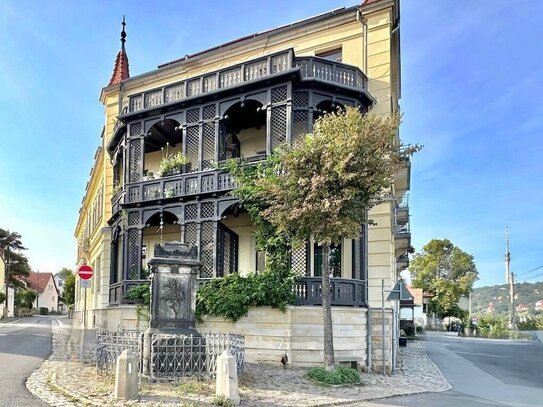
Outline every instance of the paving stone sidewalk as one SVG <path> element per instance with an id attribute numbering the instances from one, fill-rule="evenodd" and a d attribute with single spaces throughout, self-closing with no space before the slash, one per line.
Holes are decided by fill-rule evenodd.
<path id="1" fill-rule="evenodd" d="M 270 406 L 324 406 L 346 404 L 353 405 L 360 401 L 425 392 L 435 392 L 447 390 L 451 387 L 441 372 L 425 353 L 420 341 L 408 341 L 408 348 L 400 348 L 398 372 L 390 376 L 384 376 L 379 374 L 361 373 L 362 385 L 335 387 L 317 384 L 303 377 L 306 369 L 292 367 L 285 370 L 280 367 L 251 364 L 246 364 L 244 371 L 240 375 L 240 392 L 243 406 L 265 407 Z M 94 363 L 85 362 L 80 357 L 81 345 L 77 338 L 78 334 L 65 327 L 53 327 L 53 354 L 40 368 L 28 378 L 27 387 L 34 394 L 53 406 L 65 407 L 70 406 L 208 406 L 212 404 L 214 383 L 210 382 L 190 382 L 184 385 L 141 383 L 140 388 L 141 399 L 137 402 L 115 401 L 112 396 L 114 385 L 113 376 L 98 376 Z"/>

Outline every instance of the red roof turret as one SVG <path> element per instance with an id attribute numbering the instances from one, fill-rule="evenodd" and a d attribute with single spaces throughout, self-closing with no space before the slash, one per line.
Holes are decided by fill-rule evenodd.
<path id="1" fill-rule="evenodd" d="M 124 80 L 130 78 L 129 70 L 129 66 L 128 57 L 125 50 L 125 44 L 126 38 L 125 25 L 126 25 L 124 16 L 123 15 L 121 38 L 121 49 L 118 53 L 116 58 L 112 76 L 109 82 L 108 86 L 114 85 L 119 83 Z"/>

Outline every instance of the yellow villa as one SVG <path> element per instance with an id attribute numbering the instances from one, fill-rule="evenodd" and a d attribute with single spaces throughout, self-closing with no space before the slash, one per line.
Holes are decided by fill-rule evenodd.
<path id="1" fill-rule="evenodd" d="M 264 269 L 265 257 L 255 249 L 254 231 L 249 217 L 228 192 L 236 186 L 230 174 L 216 163 L 239 156 L 257 163 L 281 143 L 290 143 L 311 130 L 317 117 L 339 106 L 356 106 L 365 112 L 387 115 L 397 110 L 400 92 L 399 0 L 367 0 L 361 4 L 343 8 L 217 46 L 158 66 L 156 70 L 130 76 L 123 21 L 122 41 L 110 82 L 101 91 L 100 99 L 105 108 L 105 117 L 75 232 L 78 243 L 78 264 L 90 264 L 95 272 L 86 293 L 76 284 L 76 318 L 87 326 L 100 329 L 133 329 L 138 325 L 134 305 L 124 297 L 129 289 L 148 281 L 148 262 L 153 256 L 154 245 L 163 241 L 180 241 L 197 246 L 201 266 L 199 278 L 203 280 L 235 273 L 257 272 Z M 358 240 L 345 240 L 330 253 L 334 288 L 333 307 L 336 354 L 339 361 L 354 361 L 373 369 L 380 365 L 377 349 L 381 344 L 380 312 L 367 310 L 381 306 L 381 281 L 390 290 L 407 264 L 410 240 L 408 200 L 410 165 L 397 175 L 389 201 L 374 207 L 369 215 L 377 224 L 365 229 Z M 322 354 L 322 317 L 319 298 L 307 294 L 285 312 L 264 308 L 256 309 L 234 325 L 216 318 L 208 318 L 196 329 L 239 332 L 246 335 L 248 360 L 274 362 L 286 349 L 293 364 L 310 365 Z M 298 275 L 301 292 L 310 293 L 320 280 L 321 251 L 319 246 L 312 242 L 292 253 L 292 270 Z M 396 321 L 392 317 L 396 304 L 387 302 L 385 341 L 387 346 L 386 369 L 394 365 Z M 181 152 L 189 161 L 169 170 L 159 168 L 164 156 Z"/>

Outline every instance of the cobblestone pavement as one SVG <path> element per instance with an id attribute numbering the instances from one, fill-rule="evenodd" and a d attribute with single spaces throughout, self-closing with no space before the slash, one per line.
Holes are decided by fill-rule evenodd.
<path id="1" fill-rule="evenodd" d="M 247 364 L 240 376 L 240 393 L 243 406 L 265 407 L 270 406 L 320 406 L 346 404 L 355 405 L 363 401 L 387 397 L 425 392 L 434 392 L 447 390 L 451 388 L 441 372 L 425 353 L 420 342 L 410 341 L 407 348 L 400 348 L 399 362 L 400 366 L 397 372 L 389 377 L 378 374 L 361 373 L 362 385 L 336 387 L 316 384 L 304 377 L 305 369 L 292 367 L 285 370 L 279 367 L 251 364 Z M 68 406 L 210 406 L 213 398 L 213 383 L 191 381 L 182 385 L 140 383 L 141 400 L 128 402 L 114 400 L 112 395 L 114 386 L 113 376 L 98 376 L 93 363 L 84 362 L 78 358 L 81 348 L 77 335 L 62 327 L 53 327 L 53 355 L 41 367 L 28 378 L 27 386 L 30 391 L 53 406 L 63 407 Z"/>

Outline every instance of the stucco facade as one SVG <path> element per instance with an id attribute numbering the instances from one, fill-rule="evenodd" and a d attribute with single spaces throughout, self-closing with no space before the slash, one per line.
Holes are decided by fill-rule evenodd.
<path id="1" fill-rule="evenodd" d="M 78 263 L 92 265 L 95 273 L 86 294 L 76 282 L 76 315 L 83 321 L 82 312 L 86 310 L 86 325 L 100 327 L 127 327 L 134 309 L 124 299 L 127 290 L 147 278 L 146 262 L 153 256 L 152 247 L 160 241 L 179 240 L 197 244 L 204 265 L 201 278 L 210 278 L 232 272 L 246 273 L 262 269 L 263 261 L 255 250 L 254 231 L 248 215 L 236 212 L 235 202 L 223 193 L 231 186 L 228 176 L 212 168 L 210 163 L 219 161 L 233 152 L 223 145 L 228 143 L 228 126 L 239 116 L 246 124 L 236 129 L 237 154 L 260 159 L 280 142 L 292 142 L 300 131 L 310 131 L 313 122 L 322 111 L 338 105 L 358 106 L 364 111 L 387 115 L 397 109 L 400 95 L 399 6 L 397 1 L 379 0 L 328 13 L 195 54 L 160 66 L 153 71 L 121 80 L 102 89 L 100 100 L 105 106 L 105 121 L 82 203 L 75 233 L 78 243 Z M 367 290 L 366 302 L 373 307 L 381 306 L 381 280 L 387 289 L 393 286 L 401 269 L 406 267 L 405 259 L 410 243 L 407 206 L 400 204 L 409 188 L 409 169 L 409 164 L 397 177 L 390 200 L 373 208 L 369 216 L 375 223 L 355 241 L 345 239 L 338 251 L 339 263 L 336 278 L 362 280 Z M 158 179 L 157 173 L 164 154 L 159 142 L 160 138 L 170 152 L 183 151 L 191 160 L 191 167 L 182 174 Z M 319 276 L 317 247 L 310 241 L 296 256 L 294 268 L 307 277 Z"/>

